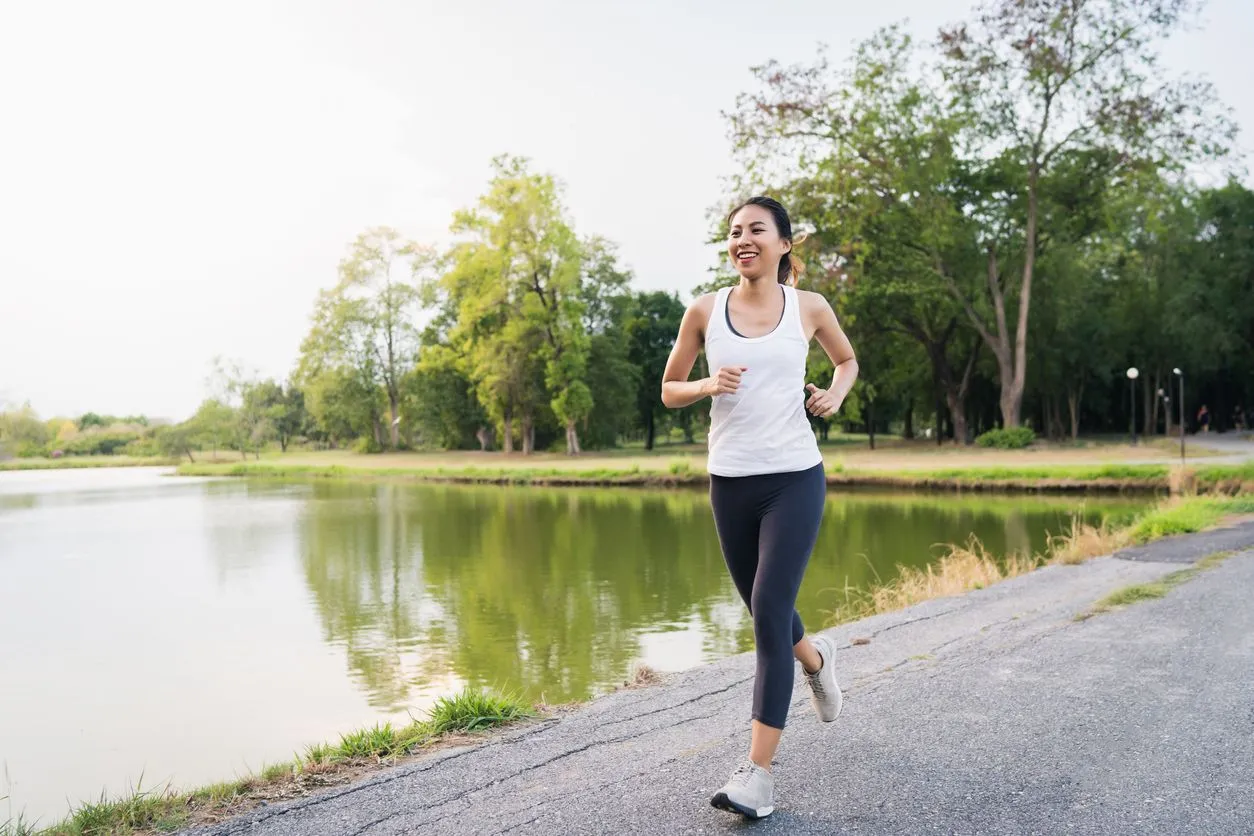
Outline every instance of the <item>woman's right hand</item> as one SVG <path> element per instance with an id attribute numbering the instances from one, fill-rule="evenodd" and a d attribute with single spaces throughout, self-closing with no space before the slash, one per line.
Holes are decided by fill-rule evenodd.
<path id="1" fill-rule="evenodd" d="M 747 367 L 733 366 L 720 367 L 715 375 L 707 379 L 707 393 L 711 396 L 715 396 L 727 394 L 733 394 L 738 390 L 742 373 L 748 371 Z"/>

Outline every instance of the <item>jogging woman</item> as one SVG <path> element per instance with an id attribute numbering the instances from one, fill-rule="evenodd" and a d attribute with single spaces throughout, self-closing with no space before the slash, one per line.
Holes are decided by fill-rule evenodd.
<path id="1" fill-rule="evenodd" d="M 803 665 L 818 719 L 831 723 L 840 712 L 842 700 L 833 669 L 834 646 L 825 637 L 807 638 L 795 605 L 801 580 L 816 539 L 825 501 L 826 484 L 821 454 L 806 413 L 825 418 L 837 412 L 857 377 L 858 367 L 852 348 L 827 300 L 819 294 L 794 289 L 802 267 L 792 254 L 793 235 L 787 211 L 774 199 L 755 196 L 729 214 L 728 252 L 740 277 L 739 284 L 699 298 L 686 311 L 663 377 L 662 401 L 672 409 L 712 397 L 708 452 L 713 517 L 728 570 L 753 619 L 756 653 L 749 756 L 710 801 L 716 807 L 759 819 L 774 811 L 772 764 L 791 701 L 796 659 Z M 805 366 L 811 340 L 816 338 L 836 368 L 828 389 L 805 383 Z M 689 382 L 691 370 L 703 347 L 712 376 Z"/>

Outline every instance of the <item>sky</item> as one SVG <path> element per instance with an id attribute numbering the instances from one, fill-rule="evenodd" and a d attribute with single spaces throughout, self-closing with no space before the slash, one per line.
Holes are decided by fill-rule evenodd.
<path id="1" fill-rule="evenodd" d="M 447 244 L 450 216 L 484 192 L 495 154 L 520 154 L 560 180 L 577 233 L 613 239 L 640 288 L 688 291 L 705 277 L 718 252 L 707 244 L 709 209 L 725 200 L 724 178 L 733 172 L 726 117 L 738 93 L 754 88 L 750 68 L 769 60 L 806 61 L 821 41 L 838 62 L 878 27 L 903 20 L 922 39 L 970 12 L 970 0 L 784 0 L 780 2 L 651 0 L 623 3 L 535 0 L 531 3 L 402 1 L 86 2 L 0 3 L 0 407 L 28 402 L 42 415 L 138 414 L 181 421 L 205 398 L 212 360 L 219 355 L 281 380 L 291 373 L 318 290 L 335 284 L 337 265 L 353 238 L 369 227 L 387 225 L 424 244 Z M 1212 0 L 1197 30 L 1175 38 L 1163 51 L 1168 68 L 1209 78 L 1240 124 L 1254 127 L 1254 87 L 1247 85 L 1249 44 L 1254 42 L 1254 7 L 1245 0 Z"/>

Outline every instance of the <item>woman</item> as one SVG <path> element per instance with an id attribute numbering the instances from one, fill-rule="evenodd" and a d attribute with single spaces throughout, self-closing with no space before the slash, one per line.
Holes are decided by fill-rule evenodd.
<path id="1" fill-rule="evenodd" d="M 794 289 L 802 267 L 792 254 L 792 227 L 784 206 L 769 197 L 753 197 L 729 215 L 728 253 L 740 277 L 739 284 L 699 298 L 686 311 L 663 377 L 662 401 L 672 409 L 712 397 L 708 463 L 712 509 L 723 554 L 733 581 L 752 616 L 757 657 L 749 756 L 711 800 L 712 805 L 758 819 L 773 812 L 772 762 L 791 702 L 795 657 L 803 665 L 817 715 L 826 723 L 837 719 L 842 699 L 833 670 L 834 647 L 825 637 L 807 638 L 794 602 L 816 537 L 824 506 L 826 484 L 821 455 L 806 413 L 825 418 L 835 415 L 856 379 L 858 368 L 852 348 L 827 300 L 819 294 Z M 817 339 L 836 368 L 828 390 L 805 384 L 805 365 L 811 339 Z M 703 380 L 687 380 L 703 346 L 713 375 Z"/>

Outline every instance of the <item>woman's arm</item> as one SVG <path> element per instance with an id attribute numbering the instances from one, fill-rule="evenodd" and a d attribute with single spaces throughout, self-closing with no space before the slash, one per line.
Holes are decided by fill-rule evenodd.
<path id="1" fill-rule="evenodd" d="M 736 391 L 742 368 L 720 369 L 716 376 L 694 381 L 687 380 L 703 345 L 703 331 L 709 317 L 714 297 L 710 294 L 699 298 L 687 309 L 682 319 L 678 336 L 665 368 L 662 385 L 662 402 L 669 408 L 682 408 L 707 397 Z"/>
<path id="2" fill-rule="evenodd" d="M 824 391 L 810 383 L 807 388 L 811 395 L 806 404 L 806 410 L 819 417 L 829 417 L 838 411 L 857 378 L 859 368 L 852 345 L 843 331 L 830 304 L 826 298 L 816 293 L 806 293 L 810 321 L 815 327 L 814 334 L 835 367 L 831 385 Z"/>

